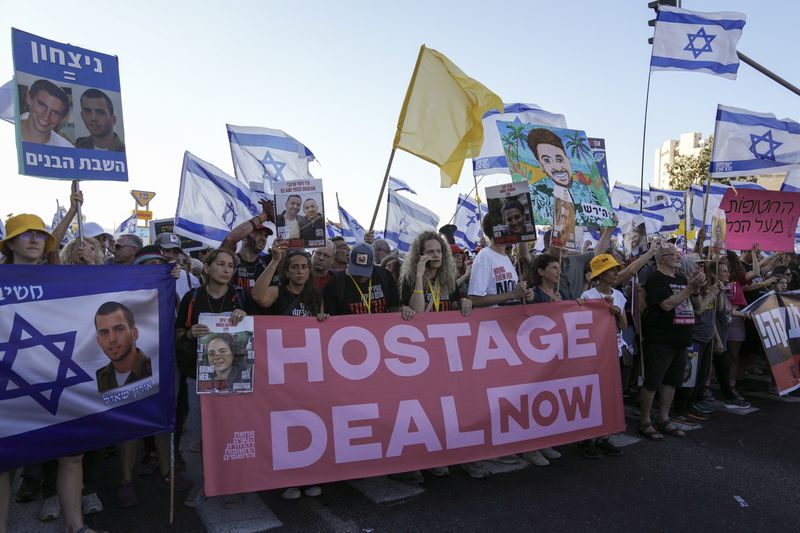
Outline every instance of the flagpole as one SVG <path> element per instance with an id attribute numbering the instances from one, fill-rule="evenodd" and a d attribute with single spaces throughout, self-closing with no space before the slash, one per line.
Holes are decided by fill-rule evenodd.
<path id="1" fill-rule="evenodd" d="M 479 184 L 485 176 L 482 176 L 479 181 L 473 174 L 473 176 L 475 183 L 474 187 L 465 195 L 468 197 L 472 194 L 473 190 L 477 192 L 478 183 Z M 462 207 L 462 204 L 459 204 L 456 210 L 447 224 L 452 224 L 454 220 L 457 215 L 458 210 Z M 479 216 L 479 220 L 482 224 L 481 218 L 479 197 L 476 193 L 476 200 L 478 207 Z"/>
<path id="2" fill-rule="evenodd" d="M 652 68 L 648 68 L 648 74 L 645 106 L 644 119 L 642 140 L 641 159 L 640 184 L 640 198 L 639 202 L 640 206 L 640 213 L 643 212 L 643 193 L 644 171 L 644 165 L 646 142 L 647 119 L 649 103 L 649 96 L 652 72 Z M 651 51 L 651 58 L 652 56 L 652 49 Z"/>
<path id="3" fill-rule="evenodd" d="M 482 229 L 482 222 L 481 205 L 480 198 L 478 190 L 478 183 L 477 179 L 473 173 L 474 187 L 475 195 L 478 212 L 479 223 L 480 223 Z M 482 178 L 483 180 L 483 175 Z"/>
<path id="4" fill-rule="evenodd" d="M 78 238 L 81 245 L 83 244 L 83 239 L 84 237 L 83 232 L 82 207 L 82 202 L 78 202 L 77 205 L 78 231 Z M 72 192 L 76 193 L 80 191 L 80 184 L 79 180 L 73 180 Z"/>
<path id="5" fill-rule="evenodd" d="M 684 192 L 684 246 L 683 244 L 684 250 L 685 254 L 687 250 L 688 234 L 688 214 L 687 216 L 689 201 L 689 190 L 685 191 Z"/>
<path id="6" fill-rule="evenodd" d="M 737 51 L 737 55 L 741 61 L 747 64 L 756 70 L 797 95 L 800 95 L 800 88 L 797 87 L 758 63 L 741 52 Z"/>
<path id="7" fill-rule="evenodd" d="M 391 167 L 396 150 L 396 147 L 393 147 L 391 151 L 389 160 L 386 169 L 385 176 L 384 176 L 379 195 L 368 231 L 372 231 L 376 220 L 380 204 L 385 191 L 386 185 L 388 181 L 389 176 Z"/>

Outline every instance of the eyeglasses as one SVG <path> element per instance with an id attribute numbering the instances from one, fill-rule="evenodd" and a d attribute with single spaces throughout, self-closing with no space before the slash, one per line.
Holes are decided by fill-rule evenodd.
<path id="1" fill-rule="evenodd" d="M 37 230 L 27 230 L 19 235 L 19 237 L 23 237 L 28 239 L 41 238 L 46 238 L 47 233 Z"/>

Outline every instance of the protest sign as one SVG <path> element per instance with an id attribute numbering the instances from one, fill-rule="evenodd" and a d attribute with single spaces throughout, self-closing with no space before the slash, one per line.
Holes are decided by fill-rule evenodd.
<path id="1" fill-rule="evenodd" d="M 747 189 L 737 189 L 729 188 L 725 193 L 719 206 L 726 214 L 726 233 L 725 240 L 727 249 L 736 250 L 750 250 L 755 242 L 765 251 L 794 251 L 795 233 L 800 212 L 800 193 Z"/>
<path id="2" fill-rule="evenodd" d="M 64 43 L 54 41 L 12 28 L 13 57 L 15 73 L 15 115 L 19 170 L 20 174 L 56 179 L 128 181 L 125 149 L 118 62 L 116 57 Z"/>
<path id="3" fill-rule="evenodd" d="M 511 244 L 536 240 L 536 232 L 533 220 L 530 192 L 526 184 L 519 182 L 513 182 L 485 188 L 485 194 L 488 206 L 488 216 L 492 224 L 492 233 L 493 241 L 497 244 Z"/>
<path id="4" fill-rule="evenodd" d="M 149 224 L 150 232 L 150 242 L 155 242 L 157 236 L 163 233 L 175 233 L 174 222 L 174 218 L 170 218 L 164 219 L 151 220 Z M 203 243 L 176 233 L 178 234 L 181 240 L 181 250 L 188 251 L 201 250 L 207 247 Z"/>
<path id="5" fill-rule="evenodd" d="M 645 253 L 648 249 L 646 223 L 642 220 L 637 224 L 632 224 L 629 230 L 624 233 L 623 240 L 623 251 L 626 259 L 635 258 Z M 634 218 L 634 222 L 638 222 L 637 217 Z M 643 217 L 638 217 L 640 219 Z"/>
<path id="6" fill-rule="evenodd" d="M 238 325 L 232 326 L 229 315 L 221 315 L 201 313 L 197 323 L 207 325 L 212 332 L 198 339 L 196 393 L 201 394 L 217 394 L 248 393 L 253 391 L 253 368 L 254 362 L 253 339 L 253 317 L 245 317 Z"/>
<path id="7" fill-rule="evenodd" d="M 556 197 L 554 200 L 554 217 L 551 234 L 550 245 L 559 248 L 566 248 L 572 250 L 577 250 L 580 244 L 576 242 L 576 218 L 575 207 L 568 197 Z"/>
<path id="8" fill-rule="evenodd" d="M 613 226 L 613 209 L 609 198 L 608 189 L 596 164 L 594 154 L 583 131 L 531 124 L 496 121 L 501 136 L 510 172 L 514 181 L 521 181 L 528 184 L 531 190 L 535 223 L 545 225 L 553 222 L 554 203 L 555 191 L 562 190 L 575 206 L 578 226 Z"/>
<path id="9" fill-rule="evenodd" d="M 123 266 L 106 269 L 93 266 L 69 266 L 70 274 L 65 276 L 64 267 L 42 265 L 30 266 L 5 265 L 0 286 L 0 421 L 0 472 L 58 457 L 80 453 L 125 441 L 172 430 L 174 423 L 174 340 L 175 282 L 167 265 Z M 120 385 L 117 373 L 128 375 Z"/>
<path id="10" fill-rule="evenodd" d="M 743 311 L 751 316 L 758 332 L 778 390 L 782 396 L 800 387 L 800 294 L 796 291 L 789 293 L 779 293 L 771 292 L 763 296 L 748 306 Z"/>
<path id="11" fill-rule="evenodd" d="M 322 180 L 311 179 L 277 182 L 273 183 L 276 210 L 282 208 L 283 210 L 276 218 L 277 239 L 287 241 L 288 248 L 310 248 L 324 246 L 326 237 L 325 220 L 323 197 Z"/>
<path id="12" fill-rule="evenodd" d="M 573 442 L 625 430 L 617 351 L 616 328 L 606 300 L 566 302 L 476 310 L 467 318 L 457 312 L 419 313 L 410 321 L 402 321 L 398 313 L 355 316 L 334 316 L 320 323 L 315 318 L 255 316 L 255 382 L 253 395 L 202 396 L 203 450 L 206 494 L 211 496 L 366 477 L 473 461 Z"/>

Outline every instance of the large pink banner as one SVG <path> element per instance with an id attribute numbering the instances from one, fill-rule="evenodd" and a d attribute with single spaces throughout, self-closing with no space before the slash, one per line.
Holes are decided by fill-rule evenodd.
<path id="1" fill-rule="evenodd" d="M 727 190 L 719 207 L 726 213 L 726 248 L 733 250 L 750 250 L 756 242 L 764 251 L 794 251 L 795 236 L 800 209 L 800 193 L 746 189 Z"/>
<path id="2" fill-rule="evenodd" d="M 606 301 L 566 302 L 475 310 L 469 318 L 455 312 L 419 314 L 405 322 L 396 314 L 331 317 L 322 324 L 311 318 L 260 316 L 255 319 L 255 373 L 253 394 L 202 397 L 203 447 L 206 495 L 216 495 L 312 484 L 456 464 L 548 447 L 625 430 L 614 321 Z"/>

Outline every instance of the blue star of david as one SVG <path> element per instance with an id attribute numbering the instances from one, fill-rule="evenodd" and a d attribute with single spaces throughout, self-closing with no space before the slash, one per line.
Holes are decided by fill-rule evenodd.
<path id="1" fill-rule="evenodd" d="M 759 136 L 754 134 L 750 134 L 751 144 L 748 150 L 758 159 L 775 161 L 775 150 L 784 143 L 773 140 L 772 134 L 772 130 L 767 130 L 763 135 Z M 762 142 L 768 143 L 769 147 L 765 152 L 758 152 L 757 145 Z"/>
<path id="2" fill-rule="evenodd" d="M 0 352 L 5 353 L 0 363 L 0 401 L 25 396 L 29 396 L 52 414 L 56 415 L 60 398 L 65 388 L 94 380 L 72 359 L 77 331 L 66 332 L 57 334 L 44 335 L 20 315 L 15 313 L 12 327 L 8 340 L 0 344 Z M 13 365 L 20 350 L 37 347 L 43 347 L 58 360 L 57 374 L 54 381 L 30 383 L 23 377 L 13 370 Z M 28 354 L 28 357 L 40 357 L 44 354 Z M 9 390 L 9 383 L 13 383 L 17 387 Z M 63 343 L 63 348 L 58 348 L 57 343 Z M 43 393 L 50 391 L 49 398 Z M 29 335 L 23 339 L 23 332 Z M 70 370 L 73 375 L 66 376 Z"/>
<path id="3" fill-rule="evenodd" d="M 691 51 L 696 60 L 703 52 L 713 52 L 710 44 L 716 37 L 716 35 L 710 35 L 706 34 L 705 28 L 701 27 L 695 34 L 687 34 L 689 42 L 687 46 L 682 50 Z M 696 39 L 701 39 L 705 42 L 701 48 L 697 48 L 694 43 Z"/>
<path id="4" fill-rule="evenodd" d="M 265 178 L 269 178 L 273 180 L 285 180 L 282 171 L 286 165 L 286 163 L 274 159 L 271 153 L 267 150 L 264 157 L 261 162 L 265 172 Z M 273 167 L 273 171 L 271 173 L 267 168 L 268 164 Z"/>
<path id="5" fill-rule="evenodd" d="M 408 233 L 408 228 L 410 225 L 410 223 L 404 214 L 399 221 L 398 223 L 399 229 L 399 234 L 402 235 Z"/>
<path id="6" fill-rule="evenodd" d="M 225 206 L 225 210 L 222 215 L 223 222 L 225 222 L 229 229 L 232 229 L 235 221 L 237 217 L 236 211 L 232 201 L 228 201 Z"/>
<path id="7" fill-rule="evenodd" d="M 477 215 L 468 215 L 467 218 L 466 227 L 468 227 L 475 223 L 477 219 Z"/>

